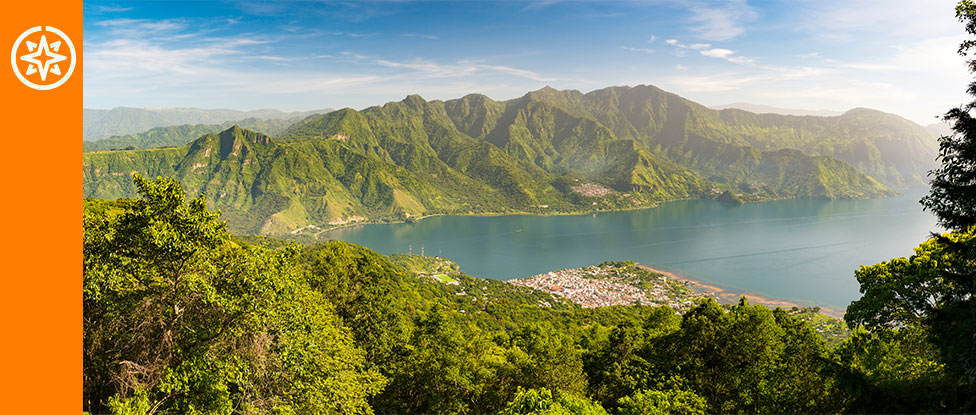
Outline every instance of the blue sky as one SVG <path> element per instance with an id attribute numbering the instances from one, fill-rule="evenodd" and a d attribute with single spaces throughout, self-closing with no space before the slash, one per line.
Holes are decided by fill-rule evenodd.
<path id="1" fill-rule="evenodd" d="M 296 1 L 274 2 L 84 2 L 84 107 L 179 107 L 302 110 L 349 107 L 360 109 L 417 93 L 428 99 L 449 99 L 480 92 L 496 99 L 510 99 L 547 85 L 586 92 L 612 85 L 651 84 L 706 105 L 746 102 L 789 108 L 842 111 L 861 106 L 896 113 L 924 125 L 967 99 L 964 91 L 970 77 L 955 50 L 965 35 L 962 24 L 954 19 L 953 0 L 824 0 L 764 1 L 655 0 L 639 1 L 549 1 L 445 2 L 375 1 L 365 3 Z"/>

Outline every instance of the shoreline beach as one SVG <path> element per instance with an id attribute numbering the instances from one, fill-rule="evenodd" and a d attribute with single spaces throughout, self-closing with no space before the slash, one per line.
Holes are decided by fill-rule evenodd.
<path id="1" fill-rule="evenodd" d="M 744 291 L 723 288 L 678 275 L 673 272 L 666 271 L 639 263 L 637 266 L 646 270 L 664 275 L 669 278 L 688 283 L 695 290 L 708 295 L 714 298 L 721 304 L 737 304 L 741 297 L 745 297 L 750 303 L 764 305 L 771 308 L 780 307 L 786 309 L 794 307 L 808 307 L 788 300 L 771 299 Z M 818 305 L 821 313 L 836 318 L 843 319 L 845 311 L 833 307 Z"/>

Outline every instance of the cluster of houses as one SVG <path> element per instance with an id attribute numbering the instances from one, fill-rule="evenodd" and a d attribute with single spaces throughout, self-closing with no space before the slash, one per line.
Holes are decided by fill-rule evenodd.
<path id="1" fill-rule="evenodd" d="M 637 285 L 639 279 L 622 272 L 620 267 L 608 266 L 590 266 L 581 268 L 567 269 L 550 272 L 523 279 L 509 280 L 514 285 L 530 287 L 564 297 L 586 308 L 620 305 L 669 305 L 677 310 L 687 309 L 692 303 L 692 298 L 698 295 L 691 293 L 678 294 L 668 286 L 677 283 L 662 276 L 658 279 L 644 280 L 643 288 Z"/>

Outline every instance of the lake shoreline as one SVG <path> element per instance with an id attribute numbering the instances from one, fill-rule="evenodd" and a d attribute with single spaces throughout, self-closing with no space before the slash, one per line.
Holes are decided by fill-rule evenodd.
<path id="1" fill-rule="evenodd" d="M 406 220 L 384 222 L 367 220 L 339 225 L 324 229 L 314 234 L 316 241 L 321 234 L 345 228 L 369 225 L 387 225 L 416 223 L 422 220 L 435 217 L 494 217 L 517 216 L 553 217 L 564 216 L 582 216 L 599 213 L 603 213 L 624 212 L 646 210 L 656 208 L 665 203 L 689 200 L 712 200 L 710 199 L 699 199 L 690 198 L 686 199 L 680 199 L 658 202 L 654 202 L 648 206 L 620 209 L 612 209 L 594 210 L 579 212 L 551 212 L 547 213 L 525 212 L 510 212 L 467 214 L 443 213 L 420 216 Z"/>
<path id="2" fill-rule="evenodd" d="M 627 212 L 653 209 L 668 203 L 693 200 L 702 200 L 719 202 L 712 198 L 684 198 L 652 202 L 647 206 L 616 209 L 602 209 L 577 212 L 528 212 L 522 211 L 487 213 L 443 213 L 424 215 L 401 220 L 391 221 L 373 220 L 359 221 L 337 225 L 322 229 L 311 236 L 317 240 L 321 234 L 345 228 L 368 225 L 386 225 L 415 223 L 425 219 L 436 217 L 489 217 L 522 216 L 552 217 L 561 216 L 581 216 L 599 213 Z M 753 204 L 789 200 L 860 200 L 883 199 L 902 196 L 901 193 L 896 192 L 890 196 L 858 198 L 825 199 L 789 197 L 766 198 L 743 200 L 743 204 Z"/>
<path id="3" fill-rule="evenodd" d="M 795 302 L 777 299 L 773 299 L 750 293 L 746 291 L 738 289 L 728 289 L 679 275 L 673 272 L 663 270 L 639 263 L 637 267 L 656 273 L 661 274 L 671 279 L 688 283 L 692 288 L 701 293 L 711 297 L 721 304 L 737 304 L 740 298 L 744 297 L 752 304 L 760 304 L 772 308 L 779 307 L 785 309 L 789 309 L 793 307 L 803 308 L 808 307 Z M 843 319 L 845 311 L 832 307 L 819 305 L 820 312 L 826 315 L 837 318 Z"/>

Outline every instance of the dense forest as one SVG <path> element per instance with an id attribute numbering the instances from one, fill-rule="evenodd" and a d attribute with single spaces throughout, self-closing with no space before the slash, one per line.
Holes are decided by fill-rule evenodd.
<path id="1" fill-rule="evenodd" d="M 85 205 L 84 342 L 85 409 L 93 413 L 625 413 L 943 412 L 974 409 L 972 385 L 949 357 L 965 358 L 966 348 L 949 335 L 936 343 L 921 310 L 904 310 L 890 291 L 897 277 L 923 278 L 948 266 L 971 272 L 974 260 L 958 257 L 951 249 L 954 243 L 973 244 L 975 232 L 955 232 L 921 245 L 914 256 L 863 268 L 856 273 L 867 293 L 847 314 L 856 331 L 832 348 L 810 326 L 784 310 L 746 304 L 723 306 L 705 299 L 680 316 L 670 307 L 626 306 L 584 309 L 530 288 L 458 275 L 464 295 L 431 278 L 420 278 L 409 258 L 387 258 L 363 247 L 336 241 L 304 246 L 264 237 L 233 237 L 201 196 L 187 201 L 184 190 L 174 179 L 134 177 L 142 198 L 111 201 L 87 200 Z"/>

